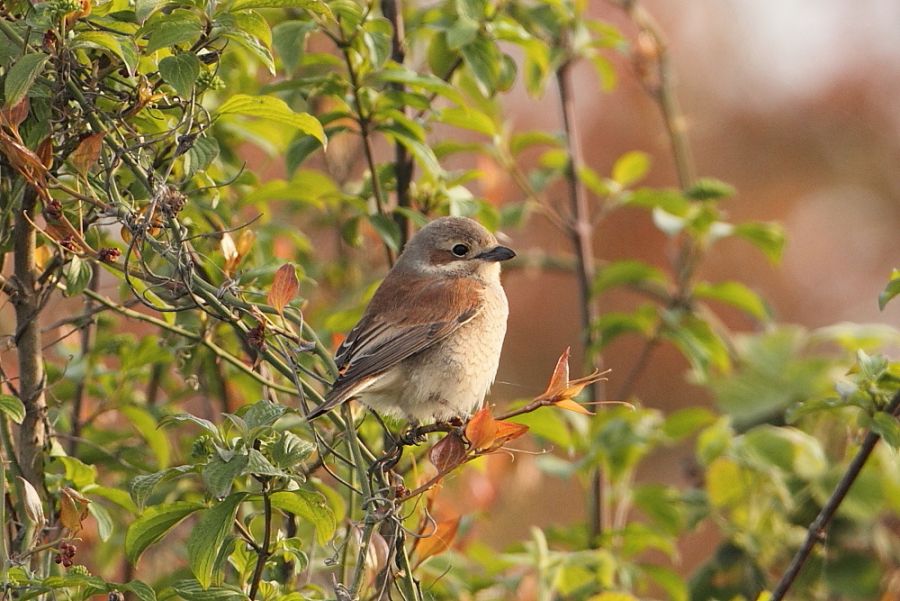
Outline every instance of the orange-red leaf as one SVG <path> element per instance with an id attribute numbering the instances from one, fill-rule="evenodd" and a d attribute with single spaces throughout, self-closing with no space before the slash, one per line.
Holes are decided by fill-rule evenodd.
<path id="1" fill-rule="evenodd" d="M 524 435 L 529 429 L 527 425 L 512 422 L 502 421 L 496 421 L 497 429 L 497 434 L 494 448 L 498 448 L 508 442 Z"/>
<path id="2" fill-rule="evenodd" d="M 493 416 L 489 407 L 484 407 L 473 415 L 466 425 L 465 434 L 472 448 L 478 452 L 490 449 L 493 445 L 497 437 L 498 429 L 497 423 Z"/>
<path id="3" fill-rule="evenodd" d="M 70 160 L 77 171 L 83 175 L 86 174 L 99 158 L 102 147 L 102 142 L 105 136 L 104 132 L 89 135 L 82 140 L 70 156 Z"/>
<path id="4" fill-rule="evenodd" d="M 465 459 L 466 453 L 466 448 L 464 443 L 458 434 L 451 432 L 433 446 L 429 452 L 429 458 L 431 462 L 441 474 L 448 472 L 461 463 Z"/>
<path id="5" fill-rule="evenodd" d="M 89 512 L 88 507 L 90 501 L 76 490 L 66 487 L 61 490 L 63 494 L 60 499 L 60 523 L 66 528 L 72 532 L 77 532 L 81 530 L 84 521 L 87 517 Z"/>
<path id="6" fill-rule="evenodd" d="M 571 411 L 585 415 L 593 415 L 595 414 L 584 407 L 584 406 L 570 399 L 562 399 L 562 400 L 555 402 L 554 406 Z"/>
<path id="7" fill-rule="evenodd" d="M 272 286 L 268 295 L 268 301 L 279 313 L 283 313 L 284 308 L 297 294 L 299 290 L 299 283 L 294 266 L 290 263 L 286 263 L 279 268 L 276 272 Z"/>
<path id="8" fill-rule="evenodd" d="M 549 382 L 548 386 L 545 392 L 536 399 L 539 400 L 552 400 L 562 395 L 568 386 L 569 382 L 569 368 L 568 361 L 570 354 L 570 347 L 567 347 L 559 358 Z"/>
<path id="9" fill-rule="evenodd" d="M 416 547 L 416 552 L 418 556 L 416 564 L 418 566 L 428 558 L 435 556 L 447 550 L 452 543 L 456 535 L 461 518 L 457 517 L 456 518 L 439 522 L 438 523 L 433 534 L 425 538 L 420 538 Z"/>

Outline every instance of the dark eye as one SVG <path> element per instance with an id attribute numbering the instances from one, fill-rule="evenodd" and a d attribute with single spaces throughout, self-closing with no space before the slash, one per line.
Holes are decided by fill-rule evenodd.
<path id="1" fill-rule="evenodd" d="M 450 250 L 454 255 L 458 257 L 464 257 L 469 251 L 469 247 L 464 244 L 457 244 Z"/>

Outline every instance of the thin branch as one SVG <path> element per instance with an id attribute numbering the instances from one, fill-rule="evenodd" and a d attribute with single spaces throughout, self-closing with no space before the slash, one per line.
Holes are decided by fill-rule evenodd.
<path id="1" fill-rule="evenodd" d="M 881 436 L 875 432 L 871 430 L 865 438 L 858 452 L 851 462 L 843 476 L 836 486 L 832 494 L 817 516 L 809 526 L 805 541 L 795 554 L 789 566 L 772 593 L 771 601 L 781 601 L 793 584 L 814 547 L 825 539 L 827 527 L 856 479 L 859 475 Z M 893 397 L 885 413 L 895 418 L 900 417 L 900 390 Z"/>
<path id="2" fill-rule="evenodd" d="M 413 207 L 410 191 L 414 168 L 414 162 L 407 149 L 404 145 L 397 141 L 395 145 L 395 171 L 397 207 L 409 209 Z M 386 19 L 391 22 L 393 29 L 391 59 L 402 66 L 406 57 L 404 20 L 402 6 L 402 0 L 382 0 L 381 9 Z M 394 216 L 396 222 L 400 230 L 400 243 L 401 250 L 412 235 L 411 224 L 407 216 L 401 211 L 397 211 Z M 404 91 L 404 86 L 398 83 L 394 83 L 389 86 L 399 92 Z M 404 115 L 408 113 L 406 105 L 401 109 Z"/>
<path id="3" fill-rule="evenodd" d="M 94 302 L 89 296 L 85 301 L 82 317 L 85 321 L 80 330 L 80 359 L 85 363 L 82 374 L 78 381 L 73 399 L 70 417 L 70 437 L 68 453 L 73 456 L 77 454 L 78 442 L 82 430 L 81 415 L 85 392 L 91 372 L 89 364 L 89 357 L 93 344 L 93 326 L 94 322 L 91 318 L 95 311 Z M 91 280 L 89 284 L 89 289 L 96 293 L 99 287 L 99 267 L 98 263 L 91 263 Z"/>
<path id="4" fill-rule="evenodd" d="M 583 164 L 571 82 L 572 60 L 566 60 L 559 67 L 556 74 L 569 160 L 565 173 L 571 210 L 571 221 L 568 229 L 575 251 L 577 262 L 576 276 L 578 280 L 581 311 L 581 324 L 584 334 L 586 358 L 592 354 L 596 341 L 594 325 L 599 316 L 599 310 L 591 289 L 597 271 L 593 254 L 593 226 L 590 214 L 585 187 L 578 174 Z M 591 476 L 589 543 L 592 547 L 596 545 L 603 530 L 603 470 L 597 466 Z M 606 396 L 601 383 L 593 383 L 589 389 L 593 398 L 600 399 Z M 600 364 L 597 356 L 593 363 Z"/>
<path id="5" fill-rule="evenodd" d="M 257 594 L 266 562 L 270 555 L 270 550 L 272 530 L 272 507 L 268 482 L 264 482 L 262 492 L 263 496 L 264 526 L 263 543 L 256 548 L 257 556 L 257 562 L 252 577 L 248 596 L 251 600 L 255 599 Z"/>

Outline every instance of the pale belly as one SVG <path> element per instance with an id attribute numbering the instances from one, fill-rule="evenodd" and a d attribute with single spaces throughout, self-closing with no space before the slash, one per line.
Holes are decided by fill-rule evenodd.
<path id="1" fill-rule="evenodd" d="M 480 407 L 496 376 L 502 344 L 505 334 L 508 309 L 502 290 L 486 303 L 486 309 L 447 338 L 431 347 L 408 358 L 381 376 L 379 380 L 360 394 L 358 399 L 380 414 L 410 419 L 417 422 L 444 421 L 454 417 L 466 417 Z"/>

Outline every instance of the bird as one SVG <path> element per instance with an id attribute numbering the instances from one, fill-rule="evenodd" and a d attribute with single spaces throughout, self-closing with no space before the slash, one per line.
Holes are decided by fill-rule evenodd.
<path id="1" fill-rule="evenodd" d="M 357 399 L 380 416 L 407 419 L 412 425 L 466 418 L 481 406 L 495 378 L 507 326 L 508 302 L 500 280 L 500 263 L 516 256 L 514 251 L 498 243 L 497 238 L 476 221 L 469 218 L 452 216 L 434 219 L 412 237 L 375 293 L 359 321 L 338 348 L 335 359 L 339 374 L 323 403 L 309 412 L 306 419 L 312 420 L 352 399 Z"/>

